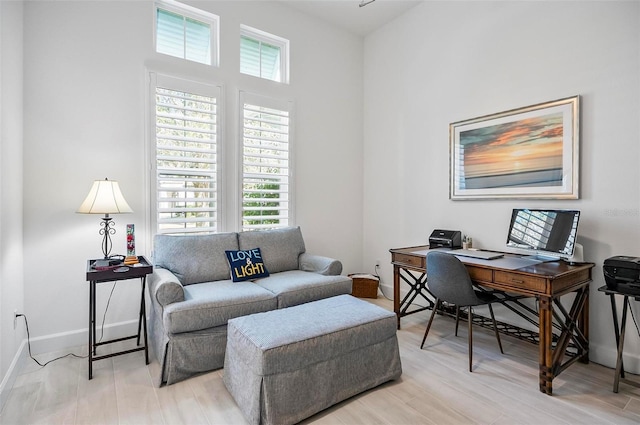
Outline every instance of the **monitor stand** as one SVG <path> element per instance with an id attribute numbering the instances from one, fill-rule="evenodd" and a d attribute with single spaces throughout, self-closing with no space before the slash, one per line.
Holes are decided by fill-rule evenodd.
<path id="1" fill-rule="evenodd" d="M 535 255 L 531 255 L 523 257 L 529 259 L 536 260 L 540 262 L 553 262 L 558 261 L 562 258 L 561 257 L 549 255 L 537 254 L 533 254 Z"/>
<path id="2" fill-rule="evenodd" d="M 568 258 L 546 254 L 540 254 L 542 253 L 528 255 L 521 258 L 525 258 L 535 260 L 542 262 L 552 262 L 559 261 L 565 259 L 570 265 L 579 264 L 583 262 L 583 247 L 580 243 L 575 243 L 574 252 L 573 256 Z"/>

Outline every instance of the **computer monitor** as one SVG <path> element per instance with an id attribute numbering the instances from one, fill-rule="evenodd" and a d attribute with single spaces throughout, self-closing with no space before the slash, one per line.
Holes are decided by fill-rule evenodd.
<path id="1" fill-rule="evenodd" d="M 507 247 L 522 249 L 541 258 L 555 259 L 559 258 L 569 258 L 573 256 L 576 243 L 577 231 L 580 211 L 573 210 L 513 209 L 507 240 Z"/>

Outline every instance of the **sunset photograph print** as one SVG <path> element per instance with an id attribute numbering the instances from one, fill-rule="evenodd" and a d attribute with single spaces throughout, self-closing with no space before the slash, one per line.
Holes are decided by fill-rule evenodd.
<path id="1" fill-rule="evenodd" d="M 563 176 L 563 114 L 560 112 L 460 132 L 459 139 L 461 155 L 460 188 L 467 189 L 477 189 L 562 186 Z"/>

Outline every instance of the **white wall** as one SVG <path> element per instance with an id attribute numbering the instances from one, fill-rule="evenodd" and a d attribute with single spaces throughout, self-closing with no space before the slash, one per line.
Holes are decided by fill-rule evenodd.
<path id="1" fill-rule="evenodd" d="M 610 366 L 615 365 L 615 344 L 609 300 L 596 289 L 603 285 L 602 262 L 612 255 L 640 255 L 640 171 L 640 2 L 458 2 L 428 1 L 365 39 L 364 174 L 364 265 L 372 265 L 381 258 L 385 292 L 390 295 L 393 280 L 388 248 L 426 244 L 432 228 L 458 229 L 472 236 L 477 247 L 503 249 L 512 207 L 573 208 L 582 210 L 578 241 L 584 245 L 585 259 L 595 263 L 590 295 L 590 360 Z M 538 200 L 505 200 L 455 201 L 448 200 L 448 125 L 453 122 L 574 95 L 581 95 L 580 200 L 570 201 Z M 625 367 L 640 371 L 639 342 L 631 327 L 627 339 Z"/>
<path id="2" fill-rule="evenodd" d="M 187 66 L 176 59 L 155 53 L 152 44 L 154 11 L 152 2 L 29 1 L 25 5 L 24 47 L 25 121 L 24 208 L 25 247 L 25 303 L 36 353 L 75 344 L 86 344 L 88 288 L 85 278 L 85 259 L 100 257 L 99 216 L 74 214 L 94 179 L 117 179 L 134 214 L 115 216 L 114 252 L 125 252 L 125 224 L 136 224 L 137 253 L 149 255 L 145 187 L 145 81 L 147 69 L 166 70 L 224 84 L 225 110 L 224 140 L 227 166 L 233 164 L 237 134 L 237 95 L 239 89 L 282 94 L 294 100 L 297 118 L 295 125 L 297 220 L 305 237 L 307 251 L 342 259 L 346 273 L 359 271 L 361 265 L 362 215 L 362 39 L 307 17 L 276 2 L 189 2 L 221 16 L 221 68 L 215 69 L 196 64 Z M 247 24 L 291 40 L 291 83 L 288 87 L 238 74 L 239 23 Z M 106 326 L 135 321 L 139 287 L 134 281 L 118 283 L 106 317 Z M 103 284 L 97 289 L 99 323 L 112 284 Z M 228 179 L 234 178 L 236 170 L 231 167 Z"/>
<path id="3" fill-rule="evenodd" d="M 21 74 L 8 59 L 20 54 L 20 43 L 7 50 L 7 22 L 23 12 L 7 12 L 8 2 L 2 2 L 2 151 L 0 209 L 2 253 L 0 373 L 17 351 L 11 320 L 13 308 L 23 308 L 29 316 L 35 352 L 85 343 L 88 290 L 84 275 L 86 258 L 100 256 L 99 217 L 74 214 L 94 179 L 118 179 L 135 213 L 116 217 L 115 252 L 124 251 L 124 224 L 136 223 L 139 252 L 147 253 L 144 153 L 145 131 L 145 71 L 166 69 L 225 84 L 227 139 L 235 140 L 237 122 L 233 115 L 238 89 L 284 92 L 296 101 L 297 224 L 302 226 L 309 251 L 342 258 L 346 272 L 371 271 L 375 260 L 381 260 L 385 292 L 389 295 L 392 276 L 388 248 L 424 243 L 434 227 L 459 229 L 472 235 L 478 247 L 503 248 L 510 208 L 524 206 L 581 209 L 580 239 L 587 259 L 596 263 L 591 294 L 591 359 L 613 365 L 613 335 L 608 301 L 595 290 L 602 285 L 602 260 L 616 254 L 640 255 L 635 241 L 640 237 L 639 131 L 640 89 L 638 2 L 426 2 L 367 38 L 362 40 L 273 2 L 189 2 L 220 15 L 222 64 L 218 70 L 186 65 L 152 51 L 153 8 L 150 1 L 125 2 L 31 1 L 24 5 L 24 205 L 23 226 L 13 181 L 19 181 L 19 142 L 7 143 L 7 104 L 20 104 L 22 95 L 7 96 L 5 81 L 21 82 Z M 577 94 L 582 95 L 581 199 L 577 201 L 449 201 L 448 196 L 448 126 L 451 122 Z M 237 29 L 240 22 L 289 38 L 292 47 L 291 86 L 283 90 L 237 73 Z M 106 321 L 108 325 L 134 321 L 137 304 L 137 284 L 117 286 Z M 24 226 L 24 268 L 6 269 L 7 240 L 18 247 L 23 243 L 19 228 Z M 98 293 L 101 312 L 111 286 L 103 284 Z M 628 352 L 638 352 L 638 338 L 628 337 Z M 11 140 L 22 140 L 17 125 Z M 233 149 L 228 149 L 227 162 L 233 162 Z M 625 365 L 639 369 L 635 358 Z M 7 269 L 14 285 L 7 288 Z M 7 172 L 13 184 L 7 193 Z M 12 111 L 22 121 L 21 108 Z"/>
<path id="4" fill-rule="evenodd" d="M 22 28 L 23 8 L 21 2 L 0 2 L 0 383 L 0 410 L 6 400 L 16 375 L 22 351 L 22 343 L 25 333 L 23 321 L 14 329 L 14 310 L 24 312 L 23 292 L 22 193 L 23 187 L 22 170 L 23 117 L 22 76 Z"/>

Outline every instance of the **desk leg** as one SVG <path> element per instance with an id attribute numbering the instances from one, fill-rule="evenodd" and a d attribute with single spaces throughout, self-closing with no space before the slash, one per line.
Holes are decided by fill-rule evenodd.
<path id="1" fill-rule="evenodd" d="M 144 336 L 145 358 L 146 364 L 149 365 L 148 342 L 147 333 L 146 310 L 145 294 L 146 280 L 146 275 L 142 279 L 141 305 L 141 316 Z"/>
<path id="2" fill-rule="evenodd" d="M 93 343 L 93 356 L 96 356 L 97 351 L 97 347 L 96 336 L 97 335 L 96 328 L 97 321 L 96 320 L 97 300 L 96 302 L 97 293 L 96 295 L 97 289 L 97 282 L 92 282 L 92 298 L 93 296 L 92 303 L 93 307 L 92 312 L 92 321 Z"/>
<path id="3" fill-rule="evenodd" d="M 394 307 L 394 311 L 397 317 L 397 329 L 399 330 L 401 326 L 400 317 L 401 319 L 400 310 L 400 266 L 394 265 L 393 283 L 394 287 L 394 295 L 393 299 Z"/>
<path id="4" fill-rule="evenodd" d="M 141 296 L 141 301 L 139 311 L 139 318 L 138 323 L 137 336 L 136 345 L 140 346 L 140 342 L 142 323 L 145 305 L 144 298 L 144 289 L 145 285 L 144 281 L 145 277 L 141 277 L 141 285 L 142 289 Z"/>
<path id="5" fill-rule="evenodd" d="M 94 349 L 95 329 L 94 325 L 95 315 L 95 287 L 96 283 L 92 280 L 89 285 L 89 323 L 88 332 L 89 336 L 88 345 L 88 379 L 91 380 L 92 378 L 92 368 Z"/>
<path id="6" fill-rule="evenodd" d="M 539 328 L 540 336 L 540 390 L 548 395 L 552 394 L 552 380 L 575 361 L 588 362 L 589 345 L 588 334 L 585 328 L 588 324 L 588 286 L 584 286 L 575 291 L 575 298 L 569 312 L 562 304 L 559 298 L 540 297 L 539 310 L 540 324 Z M 556 317 L 561 331 L 554 348 L 553 339 L 554 316 Z M 569 355 L 568 361 L 564 361 L 570 343 L 573 342 L 576 350 L 575 355 Z"/>
<path id="7" fill-rule="evenodd" d="M 551 299 L 540 297 L 539 302 L 539 383 L 540 391 L 548 395 L 552 395 L 552 384 L 553 376 L 552 372 L 553 352 L 553 317 L 552 310 L 553 308 Z"/>
<path id="8" fill-rule="evenodd" d="M 397 316 L 397 328 L 400 329 L 400 321 L 401 317 L 423 311 L 430 308 L 434 308 L 434 301 L 427 297 L 427 294 L 430 295 L 435 299 L 426 286 L 427 282 L 426 272 L 413 271 L 418 275 L 414 275 L 411 270 L 394 265 L 394 311 Z M 420 296 L 426 302 L 427 306 L 419 306 L 410 311 L 408 311 L 418 296 Z M 400 288 L 401 280 L 405 282 L 410 287 L 404 298 L 400 300 Z"/>
<path id="9" fill-rule="evenodd" d="M 613 315 L 614 333 L 615 333 L 616 347 L 619 347 L 620 343 L 620 329 L 618 321 L 617 310 L 615 300 L 615 296 L 612 292 L 610 295 L 611 306 Z M 622 360 L 621 361 L 620 377 L 625 378 L 624 370 L 624 366 Z M 615 391 L 615 385 L 614 387 L 614 393 Z"/>
<path id="10" fill-rule="evenodd" d="M 581 311 L 578 317 L 578 328 L 584 337 L 586 346 L 584 350 L 584 354 L 580 358 L 580 362 L 585 364 L 589 364 L 589 288 L 590 287 L 586 286 L 584 294 L 585 300 Z M 575 296 L 579 296 L 579 294 Z"/>
<path id="11" fill-rule="evenodd" d="M 620 330 L 619 341 L 618 345 L 617 358 L 613 390 L 614 393 L 618 393 L 619 387 L 619 383 L 622 371 L 622 358 L 626 326 L 626 317 L 629 303 L 627 294 L 626 296 L 625 294 L 623 302 L 623 311 L 620 326 Z"/>

